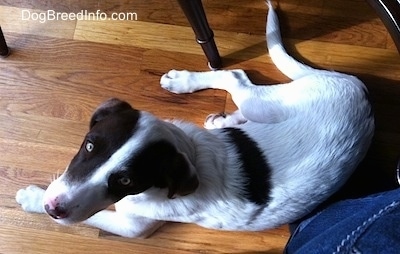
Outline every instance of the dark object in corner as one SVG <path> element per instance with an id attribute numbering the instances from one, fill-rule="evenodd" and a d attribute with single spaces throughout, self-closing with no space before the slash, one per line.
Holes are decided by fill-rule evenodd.
<path id="1" fill-rule="evenodd" d="M 5 57 L 7 57 L 8 56 L 10 52 L 5 40 L 3 33 L 1 29 L 1 26 L 0 28 L 0 56 Z"/>

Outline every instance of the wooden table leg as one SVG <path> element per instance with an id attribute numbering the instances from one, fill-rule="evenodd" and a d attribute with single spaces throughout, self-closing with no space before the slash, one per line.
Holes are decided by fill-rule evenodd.
<path id="1" fill-rule="evenodd" d="M 0 56 L 5 57 L 9 55 L 9 51 L 10 52 L 5 40 L 2 30 L 1 29 L 1 25 L 0 27 Z"/>
<path id="2" fill-rule="evenodd" d="M 212 31 L 209 26 L 203 6 L 201 0 L 177 0 L 188 20 L 191 25 L 196 37 L 197 42 L 200 44 L 209 62 L 209 67 L 212 69 L 219 69 L 222 65 L 221 57 L 220 56 L 214 40 L 214 35 Z"/>
<path id="3" fill-rule="evenodd" d="M 389 32 L 400 54 L 400 5 L 398 0 L 367 0 L 368 3 L 373 7 L 384 24 Z"/>

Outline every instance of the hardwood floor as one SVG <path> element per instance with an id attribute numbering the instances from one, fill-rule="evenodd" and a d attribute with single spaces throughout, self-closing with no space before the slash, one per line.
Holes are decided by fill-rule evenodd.
<path id="1" fill-rule="evenodd" d="M 91 113 L 100 102 L 110 97 L 118 97 L 132 103 L 136 108 L 149 111 L 162 118 L 179 118 L 201 124 L 208 113 L 234 110 L 234 106 L 225 92 L 209 90 L 187 95 L 172 95 L 159 87 L 159 77 L 170 69 L 208 70 L 205 59 L 199 46 L 195 43 L 191 28 L 174 0 L 136 0 L 78 1 L 0 0 L 0 23 L 12 52 L 8 58 L 0 59 L 0 253 L 245 253 L 281 253 L 289 236 L 287 226 L 268 231 L 251 233 L 214 231 L 187 224 L 168 223 L 149 239 L 123 239 L 83 225 L 61 226 L 50 220 L 48 216 L 24 213 L 16 203 L 14 197 L 17 190 L 30 184 L 48 185 L 55 174 L 61 173 L 79 147 L 87 128 Z M 360 167 L 360 171 L 341 195 L 352 197 L 374 191 L 393 188 L 395 184 L 394 170 L 400 151 L 400 57 L 382 22 L 364 0 L 281 0 L 279 13 L 284 40 L 288 51 L 302 61 L 316 67 L 332 69 L 357 75 L 367 83 L 376 115 L 376 136 L 365 161 Z M 267 53 L 264 35 L 266 4 L 259 0 L 231 0 L 219 1 L 203 0 L 204 5 L 226 68 L 244 68 L 256 83 L 272 83 L 289 81 L 273 67 Z M 47 21 L 22 20 L 23 9 L 27 13 L 42 10 L 75 13 L 85 10 L 92 12 L 99 10 L 108 14 L 123 12 L 136 12 L 136 21 L 91 21 L 87 20 Z"/>

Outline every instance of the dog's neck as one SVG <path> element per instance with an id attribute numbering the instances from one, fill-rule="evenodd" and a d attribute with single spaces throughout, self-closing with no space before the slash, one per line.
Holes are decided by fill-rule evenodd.
<path id="1" fill-rule="evenodd" d="M 207 172 L 203 172 L 201 165 L 211 165 L 208 163 L 204 163 L 204 161 L 213 161 L 213 167 L 217 170 L 224 167 L 222 165 L 226 163 L 225 147 L 223 142 L 217 142 L 217 136 L 211 132 L 220 130 L 215 130 L 211 131 L 201 128 L 192 123 L 187 122 L 178 120 L 173 120 L 166 123 L 173 125 L 174 133 L 176 133 L 177 149 L 186 154 L 194 166 L 195 166 L 200 178 L 203 173 L 214 172 L 211 174 L 219 174 L 212 170 L 204 170 Z M 214 144 L 211 147 L 210 144 Z"/>

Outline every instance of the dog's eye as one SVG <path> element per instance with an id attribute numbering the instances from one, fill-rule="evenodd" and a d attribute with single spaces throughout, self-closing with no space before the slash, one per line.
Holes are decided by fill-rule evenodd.
<path id="1" fill-rule="evenodd" d="M 85 148 L 87 152 L 92 152 L 94 148 L 94 144 L 92 142 L 88 141 L 87 141 L 85 145 Z"/>
<path id="2" fill-rule="evenodd" d="M 118 183 L 125 186 L 129 185 L 131 183 L 131 179 L 127 177 L 123 177 L 119 179 L 118 178 Z"/>

